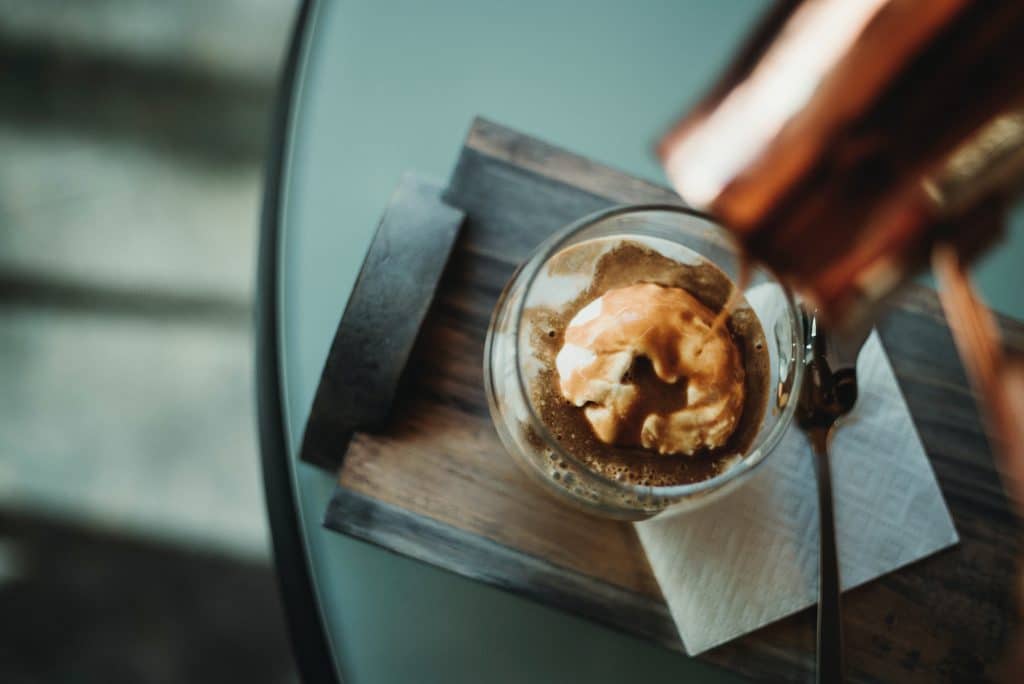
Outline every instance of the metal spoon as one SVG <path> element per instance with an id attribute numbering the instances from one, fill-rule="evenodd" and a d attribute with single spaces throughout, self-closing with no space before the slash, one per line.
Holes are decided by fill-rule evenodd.
<path id="1" fill-rule="evenodd" d="M 851 411 L 857 398 L 856 359 L 870 330 L 846 336 L 827 335 L 814 316 L 804 313 L 807 368 L 797 409 L 797 422 L 808 436 L 813 450 L 818 492 L 820 537 L 817 654 L 817 682 L 835 684 L 843 681 L 840 582 L 835 535 L 831 479 L 827 440 L 837 420 Z"/>

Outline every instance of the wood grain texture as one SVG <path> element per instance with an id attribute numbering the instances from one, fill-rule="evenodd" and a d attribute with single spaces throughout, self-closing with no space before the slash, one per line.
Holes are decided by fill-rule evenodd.
<path id="1" fill-rule="evenodd" d="M 385 423 L 399 387 L 400 380 L 455 243 L 464 214 L 440 201 L 442 186 L 407 172 L 394 192 L 367 253 L 333 341 L 306 426 L 300 453 L 303 460 L 331 470 L 338 468 L 344 456 L 343 446 L 356 430 L 375 430 Z"/>
<path id="2" fill-rule="evenodd" d="M 596 519 L 548 498 L 504 453 L 490 422 L 482 387 L 482 355 L 485 330 L 496 299 L 517 264 L 544 236 L 585 214 L 621 202 L 667 201 L 670 192 L 479 119 L 470 133 L 445 199 L 467 213 L 463 230 L 418 341 L 410 371 L 386 429 L 379 434 L 356 433 L 339 474 L 339 487 L 324 522 L 327 526 L 436 565 L 560 607 L 677 649 L 681 646 L 631 525 Z M 978 681 L 993 677 L 1013 625 L 1011 587 L 1020 550 L 1019 530 L 1000 485 L 974 402 L 933 292 L 913 286 L 905 290 L 878 328 L 961 536 L 961 545 L 844 594 L 846 650 L 850 681 Z M 706 653 L 700 658 L 762 681 L 802 681 L 813 670 L 814 612 L 808 610 Z M 1024 352 L 1024 324 L 1003 320 L 1007 341 Z"/>

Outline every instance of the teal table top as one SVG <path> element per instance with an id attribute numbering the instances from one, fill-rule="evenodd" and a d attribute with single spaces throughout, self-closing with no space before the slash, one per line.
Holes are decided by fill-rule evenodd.
<path id="1" fill-rule="evenodd" d="M 639 176 L 665 182 L 650 149 L 658 135 L 710 83 L 766 3 L 744 0 L 632 2 L 551 0 L 489 1 L 350 0 L 314 3 L 301 34 L 282 151 L 277 297 L 281 387 L 288 466 L 316 598 L 337 670 L 350 682 L 505 682 L 740 681 L 733 675 L 659 647 L 323 529 L 320 522 L 335 481 L 329 474 L 297 461 L 298 446 L 327 351 L 376 223 L 403 170 L 413 169 L 444 179 L 450 172 L 473 115 L 479 114 Z"/>

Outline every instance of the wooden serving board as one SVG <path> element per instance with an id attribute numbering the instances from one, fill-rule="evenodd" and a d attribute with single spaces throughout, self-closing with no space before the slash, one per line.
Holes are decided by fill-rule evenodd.
<path id="1" fill-rule="evenodd" d="M 379 433 L 355 432 L 340 467 L 338 486 L 324 521 L 329 528 L 681 650 L 678 636 L 631 525 L 590 517 L 556 502 L 522 474 L 503 449 L 492 426 L 483 392 L 482 357 L 485 331 L 497 297 L 518 263 L 546 236 L 577 218 L 617 203 L 679 202 L 672 192 L 486 121 L 475 121 L 443 199 L 466 214 L 461 233 L 420 334 L 390 418 Z M 1012 634 L 1012 585 L 1020 549 L 1019 530 L 1000 485 L 971 395 L 934 293 L 916 286 L 905 292 L 879 330 L 961 536 L 959 546 L 844 594 L 846 656 L 850 681 L 974 681 L 992 676 Z M 811 609 L 708 652 L 700 658 L 762 681 L 802 679 L 814 669 L 814 613 Z M 1024 324 L 1004 320 L 1008 343 L 1024 353 Z"/>

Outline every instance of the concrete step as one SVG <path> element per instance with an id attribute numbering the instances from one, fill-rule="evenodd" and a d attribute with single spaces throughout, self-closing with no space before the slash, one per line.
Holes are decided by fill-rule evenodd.
<path id="1" fill-rule="evenodd" d="M 249 301 L 254 278 L 256 237 L 261 187 L 261 169 L 255 164 L 221 166 L 189 162 L 142 145 L 57 130 L 25 131 L 0 122 L 0 149 L 4 149 L 4 160 L 0 165 L 0 271 L 9 279 L 19 276 L 78 283 L 83 286 L 157 291 Z"/>
<path id="2" fill-rule="evenodd" d="M 50 306 L 19 306 L 8 303 L 0 307 L 0 489 L 0 508 L 61 517 L 85 524 L 265 561 L 268 555 L 260 470 L 255 436 L 249 327 L 232 322 L 223 324 L 183 312 L 149 316 Z"/>
<path id="3" fill-rule="evenodd" d="M 266 87 L 274 82 L 283 48 L 298 4 L 297 0 L 177 0 L 170 2 L 147 0 L 94 0 L 84 3 L 61 0 L 0 0 L 0 44 L 29 46 L 65 57 L 103 59 L 117 63 L 140 65 L 160 70 L 189 71 Z"/>

